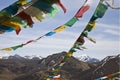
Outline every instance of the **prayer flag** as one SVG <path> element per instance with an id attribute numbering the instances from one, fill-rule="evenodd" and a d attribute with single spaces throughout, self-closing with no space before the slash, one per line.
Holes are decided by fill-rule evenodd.
<path id="1" fill-rule="evenodd" d="M 51 36 L 55 34 L 57 32 L 51 32 L 53 31 L 50 32 L 44 35 L 47 36 Z"/>
<path id="2" fill-rule="evenodd" d="M 63 10 L 65 14 L 67 10 L 61 2 L 60 1 L 57 3 Z"/>
<path id="3" fill-rule="evenodd" d="M 13 49 L 11 48 L 4 48 L 1 50 L 10 51 Z"/>
<path id="4" fill-rule="evenodd" d="M 53 5 L 54 10 L 50 13 L 48 13 L 46 14 L 50 17 L 54 17 L 59 11 L 59 9 L 55 6 L 57 5 Z"/>
<path id="5" fill-rule="evenodd" d="M 100 2 L 99 3 L 91 19 L 90 20 L 90 21 L 94 21 L 98 18 L 102 18 L 107 10 L 108 8 L 109 7 L 104 4 Z"/>
<path id="6" fill-rule="evenodd" d="M 40 0 L 41 1 L 37 1 L 35 4 L 31 5 L 45 12 L 50 13 L 54 10 L 54 9 L 51 4 L 45 2 Z"/>
<path id="7" fill-rule="evenodd" d="M 20 25 L 18 23 L 12 22 L 6 22 L 2 23 L 2 25 L 14 28 L 16 32 L 16 34 L 20 34 L 19 33 L 21 30 Z"/>
<path id="8" fill-rule="evenodd" d="M 79 19 L 75 17 L 74 17 L 71 19 L 66 23 L 64 25 L 71 27 L 73 26 L 74 23 L 75 25 L 75 21 L 76 23 Z"/>
<path id="9" fill-rule="evenodd" d="M 19 48 L 23 47 L 23 45 L 17 45 L 19 46 L 10 47 L 14 50 L 15 50 Z"/>
<path id="10" fill-rule="evenodd" d="M 80 18 L 82 17 L 85 12 L 89 9 L 92 1 L 90 0 L 86 0 L 83 6 L 80 8 L 75 16 L 75 17 Z"/>
<path id="11" fill-rule="evenodd" d="M 89 22 L 86 27 L 85 30 L 89 32 L 96 27 L 96 22 L 98 21 L 95 20 L 93 21 L 89 21 Z"/>
<path id="12" fill-rule="evenodd" d="M 33 22 L 31 16 L 27 14 L 23 11 L 18 14 L 16 15 L 19 17 L 23 19 L 24 20 L 26 20 L 28 25 L 31 26 L 35 23 Z"/>
<path id="13" fill-rule="evenodd" d="M 54 32 L 60 32 L 66 29 L 66 27 L 67 26 L 63 25 L 59 27 L 54 30 Z"/>

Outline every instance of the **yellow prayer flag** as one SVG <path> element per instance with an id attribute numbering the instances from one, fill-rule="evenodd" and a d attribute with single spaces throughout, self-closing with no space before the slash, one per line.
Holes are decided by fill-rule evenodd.
<path id="1" fill-rule="evenodd" d="M 19 33 L 21 29 L 20 26 L 22 26 L 18 23 L 14 22 L 3 22 L 2 25 L 14 28 L 16 32 L 16 34 L 20 34 Z"/>
<path id="2" fill-rule="evenodd" d="M 1 50 L 10 51 L 13 49 L 11 48 L 5 48 Z"/>
<path id="3" fill-rule="evenodd" d="M 73 53 L 72 52 L 68 52 L 67 55 L 67 56 L 71 57 Z"/>
<path id="4" fill-rule="evenodd" d="M 45 80 L 52 80 L 50 78 L 46 78 Z"/>
<path id="5" fill-rule="evenodd" d="M 97 28 L 96 27 L 96 23 L 99 21 L 96 20 L 92 22 L 89 22 L 88 25 L 90 25 L 92 28 L 93 29 Z"/>
<path id="6" fill-rule="evenodd" d="M 16 22 L 9 22 L 12 24 L 19 26 L 20 26 L 22 25 Z"/>
<path id="7" fill-rule="evenodd" d="M 59 27 L 54 30 L 54 32 L 60 32 L 66 29 L 67 26 L 63 25 Z"/>
<path id="8" fill-rule="evenodd" d="M 20 0 L 16 3 L 19 4 L 23 5 L 27 4 L 27 1 L 26 0 Z"/>

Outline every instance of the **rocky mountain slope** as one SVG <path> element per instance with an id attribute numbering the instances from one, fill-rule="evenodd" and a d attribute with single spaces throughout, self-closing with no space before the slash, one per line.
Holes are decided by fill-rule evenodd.
<path id="1" fill-rule="evenodd" d="M 50 70 L 55 66 L 62 60 L 66 53 L 67 52 L 61 52 L 63 53 L 59 53 L 51 55 L 45 58 L 39 59 L 37 58 L 33 59 L 28 59 L 24 58 L 24 59 L 17 55 L 17 57 L 19 57 L 19 59 L 15 58 L 13 56 L 7 59 L 0 59 L 0 80 L 42 80 L 51 74 Z M 117 72 L 119 71 L 120 61 L 120 55 L 116 56 L 109 56 L 102 60 L 102 61 L 90 63 L 88 62 L 79 61 L 81 60 L 74 58 L 76 57 L 71 57 L 62 68 L 60 72 L 61 74 L 61 80 L 92 80 L 100 77 L 106 75 Z"/>

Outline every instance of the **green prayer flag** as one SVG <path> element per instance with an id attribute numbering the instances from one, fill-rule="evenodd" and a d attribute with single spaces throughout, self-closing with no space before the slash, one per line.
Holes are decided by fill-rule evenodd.
<path id="1" fill-rule="evenodd" d="M 75 52 L 77 51 L 73 48 L 71 48 L 69 52 Z"/>
<path id="2" fill-rule="evenodd" d="M 100 2 L 97 7 L 91 19 L 89 20 L 92 21 L 93 21 L 97 19 L 98 18 L 102 18 L 103 17 L 105 13 L 108 8 L 108 6 Z"/>
<path id="3" fill-rule="evenodd" d="M 61 69 L 61 66 L 57 66 L 56 69 L 59 69 L 57 70 Z"/>
<path id="4" fill-rule="evenodd" d="M 71 19 L 66 23 L 64 25 L 71 27 L 74 23 L 75 25 L 75 21 L 76 23 L 79 19 L 75 17 L 74 17 Z"/>
<path id="5" fill-rule="evenodd" d="M 23 45 L 17 45 L 19 46 L 10 47 L 14 50 L 15 50 L 19 48 L 23 47 Z"/>
<path id="6" fill-rule="evenodd" d="M 85 30 L 86 31 L 90 32 L 90 31 L 96 27 L 96 21 L 95 20 L 93 21 L 89 21 L 89 22 L 86 27 Z"/>
<path id="7" fill-rule="evenodd" d="M 55 69 L 51 71 L 55 74 L 56 74 L 60 71 L 58 70 L 60 69 L 56 68 Z"/>
<path id="8" fill-rule="evenodd" d="M 7 11 L 3 10 L 4 11 L 0 11 L 0 18 L 3 17 L 7 16 L 8 17 L 10 18 L 11 16 Z"/>
<path id="9" fill-rule="evenodd" d="M 100 18 L 102 18 L 103 17 L 105 13 L 108 8 L 107 6 L 100 2 L 94 14 L 98 16 Z"/>
<path id="10" fill-rule="evenodd" d="M 55 9 L 50 13 L 48 13 L 46 14 L 50 17 L 54 17 L 59 11 L 59 10 L 56 6 L 56 5 L 51 6 Z"/>
<path id="11" fill-rule="evenodd" d="M 76 49 L 80 49 L 80 47 L 85 43 L 80 42 L 76 42 L 73 47 Z"/>

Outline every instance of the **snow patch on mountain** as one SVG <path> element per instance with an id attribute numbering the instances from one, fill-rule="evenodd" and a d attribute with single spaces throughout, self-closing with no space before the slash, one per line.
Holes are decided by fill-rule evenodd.
<path id="1" fill-rule="evenodd" d="M 29 56 L 21 56 L 17 54 L 13 55 L 0 57 L 2 58 L 0 59 L 20 59 L 18 60 L 25 59 L 31 59 L 38 60 L 43 58 L 43 57 L 35 55 Z"/>
<path id="2" fill-rule="evenodd" d="M 77 59 L 81 61 L 90 63 L 99 62 L 101 60 L 94 58 L 92 58 L 85 54 L 83 54 L 78 57 L 76 57 Z"/>

